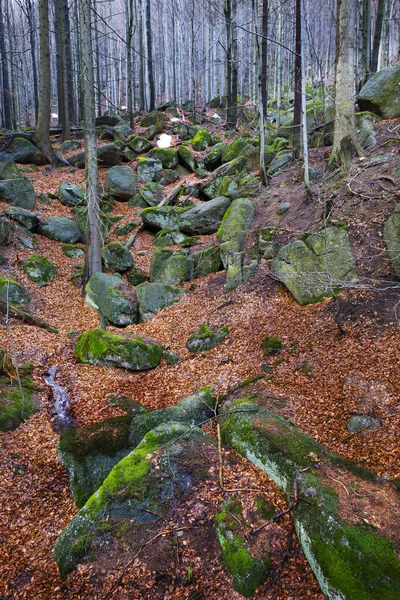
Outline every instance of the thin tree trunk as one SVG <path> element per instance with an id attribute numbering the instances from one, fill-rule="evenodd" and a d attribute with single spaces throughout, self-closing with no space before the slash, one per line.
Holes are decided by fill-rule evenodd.
<path id="1" fill-rule="evenodd" d="M 371 74 L 377 73 L 379 53 L 381 42 L 382 36 L 383 22 L 386 10 L 386 0 L 378 0 L 378 5 L 376 22 L 375 27 L 371 59 L 371 65 L 370 70 Z"/>
<path id="2" fill-rule="evenodd" d="M 38 115 L 38 106 L 39 102 L 38 95 L 38 78 L 37 74 L 36 51 L 35 22 L 34 15 L 34 8 L 31 0 L 26 0 L 27 4 L 27 16 L 29 28 L 30 49 L 32 65 L 33 91 L 34 106 L 35 122 L 37 121 Z"/>
<path id="3" fill-rule="evenodd" d="M 155 94 L 154 73 L 152 47 L 152 41 L 151 18 L 151 9 L 150 0 L 146 0 L 146 26 L 147 48 L 147 68 L 148 72 L 149 92 L 149 110 L 152 111 L 155 109 Z"/>
<path id="4" fill-rule="evenodd" d="M 262 0 L 262 20 L 261 27 L 263 36 L 261 40 L 261 64 L 260 83 L 261 99 L 263 111 L 264 119 L 268 118 L 267 117 L 268 94 L 267 91 L 267 47 L 268 25 L 268 0 Z"/>
<path id="5" fill-rule="evenodd" d="M 12 129 L 11 106 L 11 93 L 9 81 L 9 74 L 7 56 L 6 42 L 4 25 L 2 0 L 0 0 L 0 50 L 1 56 L 2 78 L 2 91 L 4 115 L 4 126 L 8 129 Z"/>
<path id="6" fill-rule="evenodd" d="M 295 93 L 294 102 L 294 119 L 293 123 L 294 127 L 293 144 L 293 157 L 298 159 L 301 143 L 301 125 L 302 103 L 302 96 L 301 92 L 302 82 L 301 56 L 302 52 L 301 20 L 301 0 L 296 0 L 296 24 L 295 31 L 296 29 L 295 48 L 295 69 L 294 76 L 295 88 L 294 95 Z"/>

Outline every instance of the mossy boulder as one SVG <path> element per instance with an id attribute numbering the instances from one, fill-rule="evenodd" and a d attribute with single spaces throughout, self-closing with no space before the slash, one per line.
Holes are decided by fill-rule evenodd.
<path id="1" fill-rule="evenodd" d="M 2 275 L 0 275 L 0 300 L 4 302 L 9 302 L 14 305 L 28 305 L 30 301 L 30 298 L 27 291 L 25 290 L 24 286 L 13 279 Z"/>
<path id="2" fill-rule="evenodd" d="M 105 185 L 108 192 L 112 197 L 121 202 L 126 201 L 133 197 L 136 191 L 136 179 L 133 170 L 128 166 L 120 165 L 116 165 L 107 172 L 106 181 Z"/>
<path id="3" fill-rule="evenodd" d="M 222 164 L 222 158 L 224 154 L 227 150 L 227 146 L 222 142 L 218 142 L 211 150 L 203 160 L 206 169 L 213 172 L 217 168 Z"/>
<path id="4" fill-rule="evenodd" d="M 191 239 L 193 238 L 189 238 L 184 234 L 177 229 L 165 228 L 156 234 L 153 240 L 154 246 L 161 248 L 168 246 L 179 244 L 186 245 L 190 245 Z"/>
<path id="5" fill-rule="evenodd" d="M 156 174 L 163 170 L 163 166 L 161 161 L 155 158 L 139 157 L 137 161 L 137 178 L 140 183 L 147 183 L 153 181 Z"/>
<path id="6" fill-rule="evenodd" d="M 244 149 L 248 147 L 251 138 L 250 134 L 246 133 L 238 137 L 232 142 L 228 146 L 222 156 L 222 162 L 226 163 L 241 156 Z"/>
<path id="7" fill-rule="evenodd" d="M 57 275 L 57 269 L 55 264 L 44 256 L 37 254 L 31 254 L 25 262 L 24 261 L 23 268 L 24 272 L 28 275 L 29 279 L 35 283 L 40 287 L 43 287 L 55 279 Z"/>
<path id="8" fill-rule="evenodd" d="M 270 164 L 268 171 L 268 175 L 276 175 L 280 173 L 287 166 L 291 163 L 293 159 L 293 155 L 291 151 L 285 150 L 281 150 L 283 151 L 278 152 L 273 159 Z"/>
<path id="9" fill-rule="evenodd" d="M 84 250 L 81 248 L 72 244 L 64 244 L 62 247 L 62 251 L 67 258 L 75 259 L 80 257 L 84 255 Z"/>
<path id="10" fill-rule="evenodd" d="M 400 278 L 400 204 L 399 206 L 386 222 L 384 230 L 384 238 L 393 267 L 397 277 Z"/>
<path id="11" fill-rule="evenodd" d="M 221 196 L 204 203 L 198 205 L 182 214 L 178 220 L 178 226 L 181 231 L 189 235 L 203 235 L 215 233 L 218 229 L 227 210 L 231 203 L 230 197 Z"/>
<path id="12" fill-rule="evenodd" d="M 152 283 L 175 284 L 191 280 L 193 276 L 193 261 L 183 252 L 173 252 L 165 249 L 155 250 L 152 257 L 149 276 Z"/>
<path id="13" fill-rule="evenodd" d="M 141 136 L 135 136 L 128 141 L 128 145 L 130 149 L 134 151 L 135 153 L 140 154 L 146 153 L 154 147 L 152 143 L 147 139 Z"/>
<path id="14" fill-rule="evenodd" d="M 330 600 L 374 600 L 378 597 L 393 600 L 398 597 L 400 590 L 400 562 L 396 555 L 394 543 L 395 533 L 390 525 L 385 526 L 384 519 L 373 528 L 366 524 L 374 520 L 375 504 L 360 509 L 363 519 L 351 517 L 358 514 L 357 495 L 346 496 L 341 501 L 342 481 L 352 481 L 358 491 L 364 488 L 368 494 L 386 498 L 380 512 L 387 509 L 390 514 L 400 505 L 397 491 L 388 484 L 377 481 L 373 473 L 327 450 L 297 427 L 282 417 L 246 399 L 226 404 L 222 433 L 224 441 L 268 474 L 286 495 L 289 505 L 293 502 L 294 488 L 300 500 L 291 512 L 298 538 L 324 594 Z M 350 502 L 353 507 L 349 514 L 344 505 Z M 332 471 L 340 481 L 338 485 L 332 478 Z"/>
<path id="15" fill-rule="evenodd" d="M 28 373 L 22 373 L 21 382 L 21 389 L 16 381 L 12 381 L 9 377 L 1 376 L 0 379 L 0 431 L 3 432 L 14 430 L 33 413 L 37 409 L 34 398 L 34 389 L 31 378 Z"/>
<path id="16" fill-rule="evenodd" d="M 75 567 L 77 562 L 87 554 L 96 535 L 100 519 L 128 519 L 136 525 L 149 525 L 159 520 L 158 514 L 169 514 L 171 499 L 179 497 L 183 499 L 200 479 L 193 474 L 193 467 L 187 464 L 188 456 L 201 453 L 201 444 L 208 441 L 199 429 L 188 430 L 187 425 L 179 422 L 167 422 L 148 432 L 137 447 L 113 468 L 99 489 L 90 498 L 58 538 L 55 547 L 54 554 L 62 578 Z M 171 473 L 171 477 L 159 478 L 160 470 L 155 468 L 154 460 L 157 455 L 157 464 L 164 470 Z M 172 443 L 179 437 L 179 444 Z"/>
<path id="17" fill-rule="evenodd" d="M 132 255 L 129 249 L 125 245 L 120 242 L 115 241 L 104 246 L 101 252 L 102 258 L 107 268 L 108 268 L 114 272 L 123 272 L 133 267 L 134 263 Z"/>
<path id="18" fill-rule="evenodd" d="M 181 145 L 178 149 L 178 157 L 180 164 L 190 172 L 194 172 L 196 169 L 196 162 L 193 154 L 191 150 L 185 145 Z"/>
<path id="19" fill-rule="evenodd" d="M 145 321 L 152 317 L 157 311 L 173 304 L 181 299 L 185 292 L 174 286 L 157 283 L 149 283 L 145 282 L 137 286 L 136 291 L 139 302 L 140 321 Z"/>
<path id="20" fill-rule="evenodd" d="M 346 227 L 334 226 L 319 232 L 306 236 L 287 245 L 282 247 L 272 262 L 272 268 L 279 280 L 283 282 L 299 303 L 303 305 L 318 302 L 341 291 L 345 285 L 355 280 L 355 272 L 353 266 L 353 257 Z"/>
<path id="21" fill-rule="evenodd" d="M 19 170 L 17 166 L 14 161 L 8 161 L 6 162 L 0 161 L 0 180 L 9 179 L 17 179 L 24 178 L 23 174 Z"/>
<path id="22" fill-rule="evenodd" d="M 124 236 L 130 234 L 137 226 L 137 222 L 135 221 L 130 221 L 132 222 L 125 223 L 117 226 L 114 230 L 114 234 L 118 236 Z"/>
<path id="23" fill-rule="evenodd" d="M 173 169 L 166 169 L 156 174 L 154 180 L 161 186 L 165 187 L 173 183 L 179 179 L 179 176 L 177 172 Z"/>
<path id="24" fill-rule="evenodd" d="M 135 290 L 119 277 L 102 273 L 95 273 L 89 280 L 85 289 L 87 297 L 86 300 L 89 305 L 97 310 L 108 323 L 120 327 L 124 327 L 132 323 L 138 322 L 138 300 Z"/>
<path id="25" fill-rule="evenodd" d="M 233 159 L 227 163 L 223 164 L 215 170 L 215 173 L 223 176 L 236 175 L 242 172 L 246 167 L 248 160 L 248 156 L 240 156 L 234 159 Z"/>
<path id="26" fill-rule="evenodd" d="M 21 136 L 16 136 L 7 141 L 6 147 L 0 148 L 0 161 L 10 162 L 11 161 L 21 164 L 32 164 L 40 166 L 47 164 L 46 160 L 38 148 L 29 140 Z"/>
<path id="27" fill-rule="evenodd" d="M 0 201 L 1 201 L 30 210 L 35 207 L 36 198 L 36 194 L 33 186 L 31 182 L 24 178 L 20 178 L 16 179 L 10 179 L 0 180 Z"/>
<path id="28" fill-rule="evenodd" d="M 224 216 L 220 227 L 217 233 L 217 237 L 221 253 L 221 259 L 226 269 L 229 264 L 229 257 L 233 254 L 241 252 L 245 242 L 247 232 L 249 229 L 254 216 L 254 209 L 250 200 L 246 198 L 236 198 L 231 204 Z"/>
<path id="29" fill-rule="evenodd" d="M 366 111 L 355 113 L 355 126 L 359 144 L 362 148 L 367 149 L 375 145 L 376 143 L 376 134 L 374 126 L 378 119 L 378 117 L 373 113 Z"/>
<path id="30" fill-rule="evenodd" d="M 158 111 L 153 111 L 146 116 L 141 120 L 140 125 L 142 127 L 147 127 L 145 128 L 152 126 L 162 127 L 163 126 L 164 118 L 164 114 Z"/>
<path id="31" fill-rule="evenodd" d="M 81 362 L 112 367 L 124 368 L 128 370 L 139 371 L 152 369 L 158 366 L 160 362 L 162 354 L 162 348 L 156 343 L 152 341 L 145 341 L 142 337 L 138 336 L 126 337 L 119 335 L 108 333 L 100 329 L 92 329 L 80 335 L 75 348 L 75 355 Z"/>
<path id="32" fill-rule="evenodd" d="M 400 96 L 399 92 L 400 70 L 400 61 L 393 65 L 380 71 L 371 77 L 363 87 L 360 92 L 357 99 L 359 106 L 362 111 L 369 111 L 378 115 L 385 119 L 391 119 L 400 117 Z"/>
<path id="33" fill-rule="evenodd" d="M 186 344 L 189 351 L 194 353 L 206 351 L 214 348 L 220 344 L 226 338 L 229 333 L 228 327 L 224 326 L 219 328 L 205 324 L 190 335 Z"/>
<path id="34" fill-rule="evenodd" d="M 194 278 L 199 277 L 213 273 L 218 271 L 222 268 L 222 264 L 221 260 L 220 253 L 218 246 L 209 246 L 191 254 L 191 258 L 193 262 L 194 270 Z"/>
<path id="35" fill-rule="evenodd" d="M 125 275 L 127 282 L 133 286 L 137 286 L 143 283 L 147 280 L 147 278 L 145 274 L 141 269 L 137 267 L 133 267 L 127 271 Z"/>
<path id="36" fill-rule="evenodd" d="M 195 151 L 203 151 L 208 147 L 212 145 L 212 138 L 210 133 L 205 129 L 198 129 L 195 134 L 190 143 L 192 147 Z"/>
<path id="37" fill-rule="evenodd" d="M 249 550 L 247 541 L 238 531 L 238 523 L 243 517 L 243 512 L 241 504 L 237 499 L 230 498 L 224 501 L 221 511 L 217 513 L 214 520 L 218 539 L 221 547 L 223 561 L 227 569 L 232 576 L 233 586 L 238 592 L 247 598 L 251 598 L 257 587 L 266 582 L 271 564 L 269 558 L 259 559 L 254 558 Z"/>
<path id="38" fill-rule="evenodd" d="M 79 241 L 82 235 L 81 231 L 74 221 L 68 218 L 60 217 L 48 217 L 39 223 L 36 229 L 36 232 L 50 239 L 65 243 L 73 244 Z"/>
<path id="39" fill-rule="evenodd" d="M 5 214 L 9 219 L 30 230 L 30 231 L 34 231 L 36 227 L 39 223 L 39 219 L 37 215 L 26 209 L 16 206 L 10 206 L 5 209 Z"/>
<path id="40" fill-rule="evenodd" d="M 61 149 L 69 151 L 74 150 L 76 150 L 80 148 L 82 144 L 83 143 L 77 140 L 64 140 L 61 145 Z"/>
<path id="41" fill-rule="evenodd" d="M 164 169 L 175 169 L 178 165 L 178 154 L 176 149 L 172 148 L 153 148 L 148 154 L 149 157 L 160 161 Z"/>
<path id="42" fill-rule="evenodd" d="M 140 214 L 144 226 L 151 231 L 159 231 L 165 228 L 175 229 L 177 228 L 180 211 L 173 207 L 149 207 L 140 212 Z"/>
<path id="43" fill-rule="evenodd" d="M 112 133 L 114 139 L 117 140 L 124 142 L 128 141 L 128 140 L 133 134 L 134 133 L 127 123 L 121 121 L 111 129 Z"/>
<path id="44" fill-rule="evenodd" d="M 12 238 L 12 232 L 10 223 L 8 219 L 2 216 L 0 216 L 0 246 L 9 244 Z"/>
<path id="45" fill-rule="evenodd" d="M 119 164 L 119 149 L 116 145 L 112 143 L 97 148 L 97 162 L 99 168 L 105 168 L 114 166 Z M 69 163 L 78 168 L 85 169 L 85 152 L 80 152 L 68 158 Z"/>
<path id="46" fill-rule="evenodd" d="M 73 207 L 78 205 L 82 205 L 86 203 L 86 199 L 85 192 L 81 187 L 75 184 L 72 184 L 67 181 L 63 180 L 60 184 L 58 190 L 57 195 L 59 199 L 62 204 L 69 207 Z"/>

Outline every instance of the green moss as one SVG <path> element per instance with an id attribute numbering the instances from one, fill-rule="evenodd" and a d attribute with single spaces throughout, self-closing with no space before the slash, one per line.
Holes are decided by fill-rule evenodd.
<path id="1" fill-rule="evenodd" d="M 275 354 L 276 354 L 280 351 L 282 347 L 282 343 L 278 338 L 272 337 L 271 337 L 267 335 L 261 344 L 261 346 L 264 351 L 264 356 Z"/>
<path id="2" fill-rule="evenodd" d="M 228 327 L 224 326 L 215 331 L 207 324 L 204 324 L 196 331 L 189 336 L 186 346 L 192 352 L 198 352 L 212 349 L 221 343 L 229 333 Z"/>
<path id="3" fill-rule="evenodd" d="M 17 305 L 24 305 L 29 304 L 30 300 L 28 293 L 22 285 L 16 281 L 9 277 L 5 277 L 0 274 L 0 299 L 4 302 L 8 301 L 12 304 Z"/>
<path id="4" fill-rule="evenodd" d="M 53 262 L 41 255 L 37 254 L 31 254 L 28 259 L 24 262 L 23 267 L 24 272 L 28 275 L 29 279 L 41 287 L 54 280 L 57 274 L 57 269 Z"/>
<path id="5" fill-rule="evenodd" d="M 205 129 L 199 129 L 195 134 L 193 138 L 190 142 L 194 150 L 199 151 L 205 150 L 208 147 L 212 145 L 212 138 L 209 132 Z"/>
<path id="6" fill-rule="evenodd" d="M 271 502 L 267 502 L 264 498 L 256 498 L 255 503 L 257 512 L 260 518 L 267 520 L 272 519 L 275 514 L 275 506 Z"/>
<path id="7" fill-rule="evenodd" d="M 0 377 L 0 431 L 9 431 L 15 429 L 35 411 L 36 407 L 33 402 L 34 387 L 28 373 L 21 377 L 22 391 L 17 383 L 12 383 L 8 377 Z"/>
<path id="8" fill-rule="evenodd" d="M 69 258 L 73 258 L 74 259 L 79 257 L 83 255 L 84 254 L 84 250 L 83 249 L 72 244 L 65 244 L 62 246 L 62 250 L 65 256 Z"/>
<path id="9" fill-rule="evenodd" d="M 172 148 L 153 148 L 147 155 L 152 158 L 157 159 L 162 163 L 163 168 L 168 169 L 174 169 L 178 164 L 178 154 L 176 149 Z"/>

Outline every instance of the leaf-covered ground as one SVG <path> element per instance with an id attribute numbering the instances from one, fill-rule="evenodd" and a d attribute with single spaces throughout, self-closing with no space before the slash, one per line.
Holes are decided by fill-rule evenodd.
<path id="1" fill-rule="evenodd" d="M 225 496 L 236 495 L 243 503 L 246 518 L 256 529 L 265 522 L 254 518 L 254 500 L 260 496 L 274 505 L 277 513 L 286 508 L 279 490 L 264 474 L 228 449 L 224 450 L 224 489 L 218 484 L 218 464 L 210 459 L 210 480 L 187 503 L 161 537 L 148 544 L 125 545 L 124 553 L 103 545 L 96 562 L 85 561 L 62 583 L 52 553 L 56 538 L 77 511 L 70 493 L 66 471 L 57 458 L 52 396 L 43 378 L 53 364 L 59 365 L 57 380 L 68 388 L 71 398 L 71 414 L 78 427 L 124 413 L 115 404 L 115 398 L 127 396 L 152 409 L 172 405 L 201 386 L 210 386 L 221 396 L 235 389 L 243 380 L 266 374 L 252 389 L 265 403 L 286 416 L 327 447 L 370 468 L 384 479 L 399 479 L 400 420 L 399 415 L 400 372 L 399 335 L 396 308 L 400 298 L 397 290 L 384 291 L 394 281 L 382 241 L 383 223 L 395 206 L 399 182 L 392 172 L 398 158 L 398 139 L 391 143 L 387 125 L 382 124 L 380 143 L 389 144 L 394 159 L 377 170 L 375 166 L 358 174 L 358 166 L 345 178 L 331 178 L 315 187 L 313 203 L 307 203 L 294 166 L 255 199 L 256 217 L 252 228 L 279 223 L 278 235 L 284 240 L 318 227 L 327 195 L 333 204 L 336 217 L 346 219 L 355 252 L 357 269 L 365 284 L 346 291 L 336 307 L 332 300 L 301 308 L 271 275 L 268 261 L 261 261 L 255 280 L 225 295 L 223 272 L 198 279 L 183 286 L 188 293 L 178 304 L 165 309 L 144 324 L 128 326 L 127 331 L 148 335 L 183 357 L 179 365 L 169 366 L 163 361 L 156 370 L 143 373 L 79 364 L 73 355 L 75 339 L 67 335 L 98 326 L 98 315 L 84 304 L 80 290 L 69 282 L 73 267 L 79 260 L 69 259 L 61 252 L 61 244 L 37 235 L 40 253 L 57 263 L 57 278 L 43 289 L 30 282 L 20 267 L 31 251 L 11 246 L 6 251 L 8 262 L 1 270 L 22 282 L 32 295 L 31 311 L 59 329 L 56 335 L 11 319 L 0 328 L 0 347 L 7 349 L 19 365 L 32 361 L 41 409 L 13 432 L 0 435 L 0 458 L 2 466 L 0 485 L 0 595 L 5 598 L 50 599 L 159 598 L 240 599 L 221 563 L 213 532 L 213 518 Z M 255 599 L 319 600 L 323 597 L 292 532 L 289 515 L 284 517 L 268 543 L 277 543 L 276 558 L 269 580 L 255 593 Z M 216 349 L 194 356 L 185 348 L 190 332 L 205 323 L 229 326 L 229 336 Z M 61 179 L 84 185 L 84 172 L 42 168 L 29 172 L 37 192 L 56 192 Z M 151 235 L 142 232 L 132 250 L 136 265 L 147 271 L 153 247 Z M 381 427 L 350 435 L 345 425 L 353 414 L 371 414 L 379 420 Z M 173 571 L 163 572 L 156 559 L 163 551 L 162 543 L 170 544 L 177 539 Z M 36 209 L 44 216 L 70 216 L 71 211 L 54 199 L 49 206 L 38 199 Z M 266 334 L 283 341 L 280 354 L 265 357 L 261 345 Z M 136 210 L 118 202 L 113 214 L 124 215 L 121 224 L 135 219 Z M 383 172 L 396 183 L 386 192 L 372 186 Z M 289 199 L 293 207 L 278 221 L 276 206 Z M 315 150 L 312 158 L 321 166 L 320 152 Z M 338 317 L 345 334 L 341 334 L 336 322 Z M 215 436 L 213 424 L 206 431 Z M 261 533 L 247 532 L 249 536 L 265 535 Z M 170 534 L 181 529 L 181 537 Z"/>

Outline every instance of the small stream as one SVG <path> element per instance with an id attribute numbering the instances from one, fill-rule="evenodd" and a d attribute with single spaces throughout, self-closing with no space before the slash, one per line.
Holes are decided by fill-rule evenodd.
<path id="1" fill-rule="evenodd" d="M 58 365 L 53 365 L 49 370 L 45 378 L 46 383 L 51 387 L 54 401 L 54 411 L 55 415 L 54 426 L 54 430 L 60 433 L 68 429 L 71 429 L 75 427 L 73 420 L 70 414 L 70 398 L 67 389 L 56 382 L 56 376 L 58 369 Z"/>

